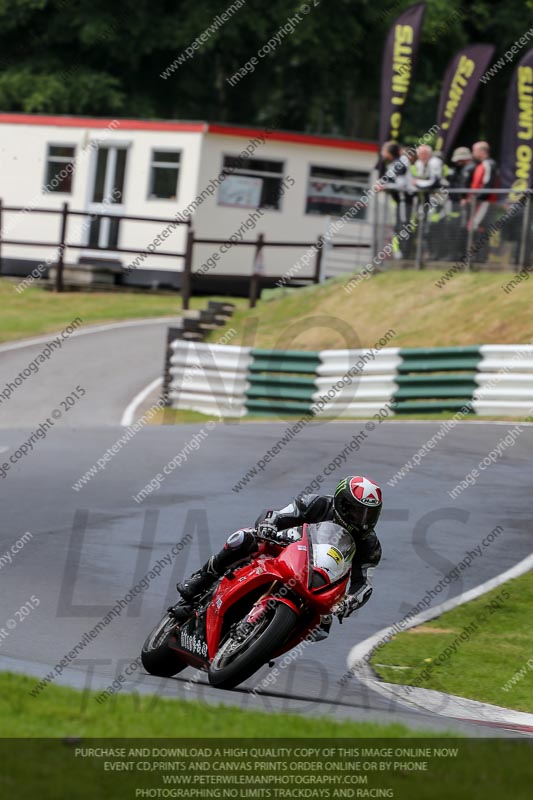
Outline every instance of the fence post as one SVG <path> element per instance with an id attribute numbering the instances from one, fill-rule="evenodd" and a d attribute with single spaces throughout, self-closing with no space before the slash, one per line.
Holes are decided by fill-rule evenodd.
<path id="1" fill-rule="evenodd" d="M 3 202 L 0 197 L 0 275 L 2 272 L 3 263 L 2 258 L 2 247 L 3 225 Z"/>
<path id="2" fill-rule="evenodd" d="M 423 269 L 423 247 L 425 220 L 424 216 L 425 214 L 422 199 L 423 199 L 423 195 L 419 193 L 418 196 L 417 221 L 417 234 L 415 260 L 415 269 L 419 270 Z"/>
<path id="3" fill-rule="evenodd" d="M 469 211 L 468 232 L 467 241 L 466 264 L 468 271 L 473 271 L 472 260 L 474 237 L 475 232 L 474 229 L 474 220 L 476 208 L 476 203 L 475 198 L 471 198 Z"/>
<path id="4" fill-rule="evenodd" d="M 190 226 L 187 232 L 185 256 L 181 290 L 182 302 L 182 309 L 186 311 L 189 307 L 191 293 L 191 284 L 192 262 L 194 242 L 194 230 Z"/>
<path id="5" fill-rule="evenodd" d="M 370 261 L 372 262 L 373 260 L 381 250 L 379 243 L 379 199 L 378 201 L 379 192 L 376 191 L 373 195 L 372 200 L 372 248 Z"/>
<path id="6" fill-rule="evenodd" d="M 321 234 L 318 239 L 316 244 L 317 250 L 315 264 L 315 269 L 314 280 L 315 284 L 322 283 L 322 266 L 323 256 L 324 242 L 324 238 Z"/>
<path id="7" fill-rule="evenodd" d="M 164 401 L 163 424 L 167 424 L 172 421 L 172 414 L 168 413 L 170 411 L 172 404 L 170 397 L 172 378 L 170 371 L 171 367 L 171 360 L 173 351 L 171 346 L 172 342 L 181 337 L 182 333 L 182 329 L 174 327 L 168 327 L 167 334 L 164 364 L 162 392 L 162 398 Z"/>
<path id="8" fill-rule="evenodd" d="M 532 202 L 531 193 L 529 193 L 528 198 L 525 205 L 521 235 L 520 249 L 519 254 L 519 265 L 522 269 L 526 267 L 526 263 L 528 260 L 528 250 L 531 251 L 531 244 L 528 246 L 532 221 L 532 215 L 531 211 L 533 206 Z"/>
<path id="9" fill-rule="evenodd" d="M 389 213 L 391 202 L 389 193 L 384 192 L 383 202 L 381 203 L 382 207 L 381 239 L 380 246 L 380 250 L 382 249 L 385 243 L 386 235 L 386 230 L 388 222 L 389 217 Z"/>
<path id="10" fill-rule="evenodd" d="M 262 257 L 262 251 L 264 244 L 264 235 L 259 233 L 255 247 L 255 253 L 254 258 L 253 271 L 250 282 L 249 297 L 249 309 L 255 308 L 259 294 L 260 277 L 263 272 Z"/>
<path id="11" fill-rule="evenodd" d="M 62 206 L 61 217 L 61 225 L 59 251 L 58 259 L 56 267 L 56 281 L 55 288 L 57 292 L 63 292 L 64 288 L 63 278 L 64 262 L 64 257 L 66 245 L 66 240 L 67 226 L 69 211 L 69 206 L 68 202 L 64 202 Z"/>

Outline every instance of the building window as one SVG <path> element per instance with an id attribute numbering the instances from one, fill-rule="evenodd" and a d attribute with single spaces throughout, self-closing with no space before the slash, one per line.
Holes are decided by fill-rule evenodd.
<path id="1" fill-rule="evenodd" d="M 341 216 L 359 201 L 368 187 L 369 177 L 369 172 L 347 170 L 327 167 L 311 166 L 307 191 L 306 210 L 307 214 L 334 216 Z M 366 218 L 366 206 L 360 209 L 355 219 L 361 220 Z"/>
<path id="2" fill-rule="evenodd" d="M 284 162 L 225 155 L 223 163 L 223 173 L 227 176 L 220 186 L 218 194 L 218 205 L 259 208 L 278 210 L 281 203 Z"/>
<path id="3" fill-rule="evenodd" d="M 48 192 L 54 192 L 68 194 L 72 193 L 72 183 L 75 164 L 75 146 L 48 145 L 47 160 L 45 180 L 43 191 Z"/>
<path id="4" fill-rule="evenodd" d="M 149 192 L 149 199 L 155 199 L 176 200 L 179 174 L 180 158 L 180 152 L 158 151 L 152 151 Z"/>

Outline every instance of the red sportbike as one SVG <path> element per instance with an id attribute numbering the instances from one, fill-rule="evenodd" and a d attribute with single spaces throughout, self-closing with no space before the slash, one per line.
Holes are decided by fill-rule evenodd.
<path id="1" fill-rule="evenodd" d="M 147 672 L 154 675 L 169 677 L 190 666 L 207 671 L 210 684 L 223 689 L 233 688 L 254 674 L 260 667 L 287 652 L 308 636 L 320 622 L 321 615 L 331 614 L 345 593 L 355 549 L 353 538 L 339 526 L 330 521 L 290 529 L 284 533 L 284 543 L 261 541 L 258 554 L 244 564 L 229 571 L 201 597 L 190 617 L 185 622 L 177 623 L 170 608 L 148 637 L 142 649 L 141 660 Z"/>

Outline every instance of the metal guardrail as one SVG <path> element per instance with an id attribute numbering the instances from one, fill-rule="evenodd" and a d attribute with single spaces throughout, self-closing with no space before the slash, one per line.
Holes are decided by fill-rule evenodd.
<path id="1" fill-rule="evenodd" d="M 169 343 L 169 397 L 172 407 L 225 416 L 256 414 L 290 416 L 297 415 L 354 418 L 410 414 L 453 412 L 461 414 L 524 416 L 533 413 L 533 345 L 494 345 L 436 348 L 385 348 L 376 353 L 376 359 L 365 364 L 348 384 L 339 389 L 339 385 L 364 352 L 356 350 L 298 351 L 274 351 L 186 342 L 181 339 Z"/>

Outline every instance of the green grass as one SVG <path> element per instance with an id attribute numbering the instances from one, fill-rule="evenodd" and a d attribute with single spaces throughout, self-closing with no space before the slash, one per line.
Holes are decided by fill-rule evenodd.
<path id="1" fill-rule="evenodd" d="M 15 291 L 16 282 L 0 277 L 0 341 L 9 341 L 59 331 L 63 329 L 77 317 L 81 317 L 84 325 L 132 319 L 165 316 L 181 316 L 181 301 L 178 294 L 90 292 L 65 292 L 58 294 L 33 285 L 20 294 Z M 220 299 L 240 304 L 244 303 L 243 299 L 207 297 L 196 297 L 191 304 L 191 308 L 205 308 L 209 299 Z"/>
<path id="2" fill-rule="evenodd" d="M 442 800 L 471 800 L 472 796 L 492 800 L 511 797 L 515 800 L 528 800 L 533 780 L 533 765 L 528 742 L 507 740 L 455 739 L 448 734 L 412 732 L 402 726 L 352 722 L 336 722 L 331 719 L 245 711 L 235 708 L 174 700 L 164 700 L 154 696 L 136 697 L 120 695 L 100 706 L 94 701 L 94 694 L 50 685 L 37 699 L 28 695 L 36 679 L 8 673 L 0 673 L 0 734 L 0 752 L 0 796 L 22 800 L 72 798 L 79 800 L 133 798 L 140 791 L 164 786 L 162 775 L 217 775 L 221 770 L 213 766 L 206 772 L 190 763 L 221 761 L 250 763 L 250 757 L 228 756 L 214 748 L 281 747 L 357 748 L 366 747 L 394 748 L 457 748 L 457 755 L 448 757 L 396 755 L 371 758 L 334 756 L 343 766 L 344 774 L 369 775 L 364 791 L 372 787 L 391 787 L 398 798 Z M 186 739 L 194 739 L 190 746 L 213 749 L 213 755 L 169 756 L 152 753 L 152 748 L 187 747 Z M 328 762 L 320 771 L 331 774 L 331 757 L 316 754 L 307 758 L 294 754 L 287 757 L 253 757 L 253 764 L 275 761 Z M 106 771 L 104 763 L 162 763 L 158 770 Z M 95 748 L 127 748 L 125 757 L 76 755 L 76 748 Z M 307 786 L 317 785 L 316 775 L 304 766 L 294 767 L 284 774 L 295 776 L 288 786 L 298 786 L 303 774 L 316 776 Z M 358 759 L 360 764 L 373 762 L 399 765 L 381 773 L 350 765 Z M 404 766 L 405 762 L 427 763 L 427 772 L 412 771 Z M 149 755 L 132 756 L 130 748 L 148 748 Z M 272 790 L 280 784 L 266 784 L 268 792 L 257 796 L 282 796 Z M 246 771 L 228 766 L 223 774 L 242 775 Z M 346 796 L 329 790 L 324 796 Z M 225 796 L 254 796 L 239 792 Z M 262 774 L 277 775 L 277 768 Z"/>
<path id="3" fill-rule="evenodd" d="M 533 636 L 531 624 L 531 610 L 533 606 L 533 571 L 494 590 L 485 596 L 446 613 L 412 632 L 407 630 L 395 636 L 391 641 L 374 652 L 371 662 L 378 675 L 388 682 L 433 689 L 522 711 L 533 712 L 533 670 L 527 667 L 527 661 L 533 657 Z M 478 627 L 461 642 L 449 657 L 444 656 L 442 663 L 437 663 L 438 658 L 473 622 Z M 507 683 L 525 667 L 523 675 L 511 686 Z M 487 616 L 484 621 L 479 619 L 479 614 Z M 408 667 L 400 670 L 389 667 Z M 508 592 L 508 597 L 502 596 L 502 592 Z"/>
<path id="4" fill-rule="evenodd" d="M 336 722 L 333 718 L 319 717 L 303 717 L 283 713 L 275 714 L 243 710 L 225 705 L 210 705 L 195 701 L 163 699 L 156 695 L 129 695 L 121 692 L 101 704 L 96 703 L 97 692 L 82 692 L 61 686 L 49 685 L 36 698 L 29 695 L 37 682 L 35 678 L 3 671 L 0 675 L 0 737 L 148 737 L 240 737 L 251 738 L 263 736 L 284 737 L 320 737 L 331 738 L 354 737 L 402 737 L 415 734 L 404 725 L 350 722 Z M 231 702 L 231 695 L 221 694 L 227 702 Z"/>
<path id="5" fill-rule="evenodd" d="M 217 421 L 218 417 L 191 410 L 166 408 L 156 414 L 150 419 L 150 424 L 181 424 L 190 423 L 201 424 L 210 420 Z M 442 421 L 454 419 L 454 412 L 441 412 L 443 413 L 413 414 L 398 415 L 388 418 L 384 422 L 393 424 L 408 420 L 427 421 Z M 255 422 L 285 423 L 287 424 L 296 422 L 300 417 L 296 416 L 260 415 L 251 414 L 243 417 L 232 419 L 232 423 L 237 424 Z M 473 414 L 465 416 L 464 421 L 471 422 L 507 421 L 516 423 L 533 421 L 532 417 L 481 416 Z M 355 428 L 359 422 L 363 426 L 366 421 L 372 420 L 372 416 L 364 417 L 346 417 L 330 418 L 322 416 L 316 419 L 338 422 L 351 423 Z"/>
<path id="6" fill-rule="evenodd" d="M 533 304 L 533 280 L 524 282 L 507 295 L 502 288 L 512 277 L 511 273 L 484 273 L 458 274 L 442 288 L 434 286 L 441 273 L 407 270 L 384 273 L 363 281 L 349 295 L 343 290 L 353 276 L 340 277 L 320 286 L 311 286 L 296 290 L 280 290 L 268 293 L 252 312 L 241 307 L 229 324 L 238 330 L 241 338 L 246 325 L 251 326 L 251 319 L 257 323 L 254 345 L 258 347 L 313 350 L 354 347 L 370 348 L 391 328 L 397 333 L 388 346 L 412 347 L 502 343 L 528 343 L 531 339 L 531 308 Z"/>
<path id="7" fill-rule="evenodd" d="M 296 290 L 278 290 L 271 292 L 250 312 L 244 298 L 219 298 L 236 303 L 237 311 L 226 327 L 212 332 L 210 339 L 215 342 L 231 327 L 239 332 L 231 343 L 263 347 L 315 350 L 330 348 L 371 347 L 391 327 L 396 333 L 389 346 L 438 346 L 495 343 L 525 343 L 531 340 L 530 310 L 533 303 L 533 281 L 524 282 L 508 295 L 501 288 L 511 274 L 474 273 L 457 275 L 441 290 L 434 285 L 440 274 L 432 272 L 396 271 L 378 275 L 359 284 L 350 295 L 343 291 L 351 276 L 334 279 L 321 286 L 312 286 Z M 180 298 L 176 294 L 72 292 L 58 294 L 33 286 L 18 295 L 13 280 L 0 277 L 0 342 L 60 330 L 78 316 L 87 324 L 136 318 L 180 315 Z M 193 308 L 206 307 L 208 297 L 195 297 L 191 304 Z"/>

